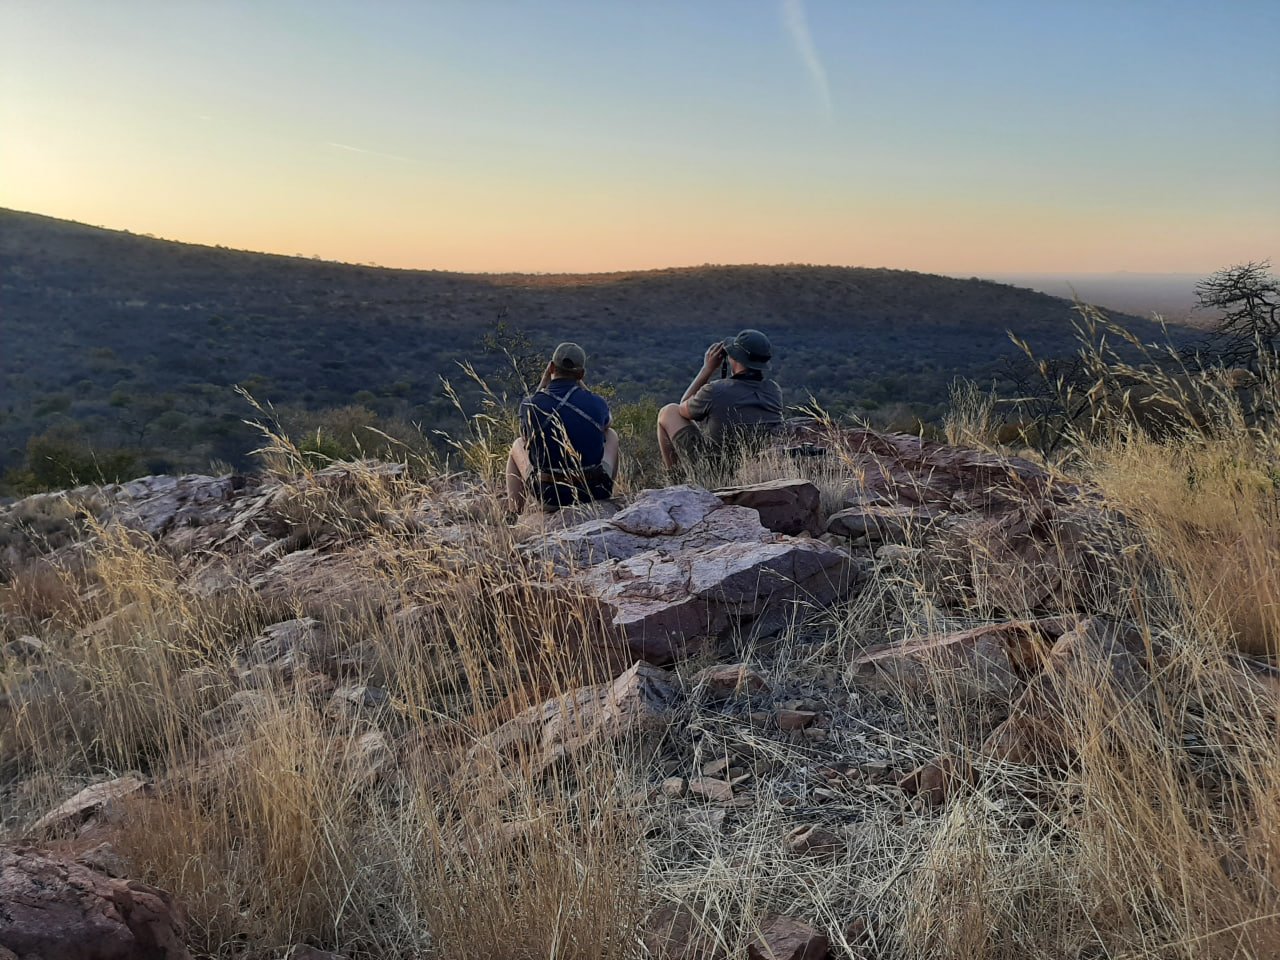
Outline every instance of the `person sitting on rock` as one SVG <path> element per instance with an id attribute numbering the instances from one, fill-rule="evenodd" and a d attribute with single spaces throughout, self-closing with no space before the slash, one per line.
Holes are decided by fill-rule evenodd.
<path id="1" fill-rule="evenodd" d="M 509 508 L 516 514 L 522 512 L 530 492 L 546 510 L 554 512 L 570 504 L 611 498 L 619 453 L 619 437 L 611 427 L 611 414 L 605 401 L 582 385 L 587 357 L 581 346 L 568 342 L 557 345 L 536 392 L 522 401 L 519 412 L 521 436 L 514 441 L 506 465 L 506 490 Z"/>
<path id="2" fill-rule="evenodd" d="M 705 455 L 724 452 L 733 440 L 768 432 L 771 427 L 782 422 L 783 405 L 781 389 L 775 381 L 765 379 L 764 372 L 771 360 L 772 350 L 770 340 L 758 330 L 746 329 L 730 340 L 714 343 L 706 351 L 702 368 L 678 403 L 667 404 L 660 410 L 657 423 L 658 444 L 667 468 L 674 468 L 681 459 L 692 462 Z M 719 368 L 722 378 L 713 382 L 712 377 Z"/>

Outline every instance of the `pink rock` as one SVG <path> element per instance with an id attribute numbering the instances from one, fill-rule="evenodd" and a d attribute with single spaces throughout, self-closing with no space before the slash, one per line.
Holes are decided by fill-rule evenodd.
<path id="1" fill-rule="evenodd" d="M 82 790 L 39 819 L 33 827 L 34 832 L 75 829 L 94 816 L 105 815 L 110 816 L 126 798 L 151 791 L 151 784 L 131 776 L 127 776 L 91 785 Z"/>
<path id="2" fill-rule="evenodd" d="M 185 911 L 167 893 L 139 882 L 113 879 L 78 863 L 40 853 L 32 848 L 0 851 L 0 946 L 21 957 L 57 958 L 61 960 L 190 960 L 185 941 Z"/>
<path id="3" fill-rule="evenodd" d="M 931 507 L 914 505 L 869 503 L 850 507 L 831 515 L 826 526 L 827 532 L 854 540 L 865 535 L 870 543 L 895 542 L 906 542 L 914 532 L 923 531 L 942 511 Z"/>
<path id="4" fill-rule="evenodd" d="M 642 935 L 649 956 L 655 960 L 726 960 L 728 952 L 720 942 L 712 923 L 702 919 L 684 904 L 666 903 L 655 908 L 646 919 Z"/>
<path id="5" fill-rule="evenodd" d="M 825 960 L 829 951 L 829 941 L 825 935 L 804 923 L 781 915 L 775 915 L 766 920 L 759 936 L 748 945 L 749 960 Z"/>
<path id="6" fill-rule="evenodd" d="M 576 755 L 584 749 L 664 730 L 669 720 L 669 712 L 678 695 L 672 674 L 641 660 L 611 682 L 583 687 L 522 712 L 476 743 L 468 754 L 462 775 L 480 775 L 495 768 L 506 771 L 514 780 L 529 771 L 538 772 L 563 757 Z"/>
<path id="7" fill-rule="evenodd" d="M 720 490 L 714 494 L 726 504 L 750 508 L 757 512 L 764 527 L 774 532 L 789 535 L 805 533 L 815 536 L 823 531 L 819 490 L 812 482 L 800 479 L 784 479 Z"/>

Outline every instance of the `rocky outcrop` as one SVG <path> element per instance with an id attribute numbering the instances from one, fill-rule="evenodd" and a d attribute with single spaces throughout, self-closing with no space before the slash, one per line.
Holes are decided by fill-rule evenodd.
<path id="1" fill-rule="evenodd" d="M 113 879 L 80 863 L 28 849 L 0 851 L 0 946 L 25 960 L 190 960 L 185 943 L 186 925 L 183 908 L 162 890 L 134 881 Z"/>
<path id="2" fill-rule="evenodd" d="M 618 640 L 626 644 L 635 656 L 661 663 L 685 654 L 699 638 L 720 639 L 736 632 L 766 635 L 783 627 L 803 606 L 824 607 L 842 596 L 865 575 L 846 553 L 818 541 L 788 537 L 767 531 L 754 508 L 724 504 L 717 496 L 697 487 L 683 486 L 645 492 L 630 506 L 609 519 L 593 521 L 524 544 L 525 556 L 548 565 L 568 586 L 601 603 Z"/>

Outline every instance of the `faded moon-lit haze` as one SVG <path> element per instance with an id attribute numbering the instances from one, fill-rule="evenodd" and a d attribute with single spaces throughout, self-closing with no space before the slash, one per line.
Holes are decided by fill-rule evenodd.
<path id="1" fill-rule="evenodd" d="M 1280 255 L 1280 7 L 1276 2 L 820 2 L 809 0 L 706 2 L 191 2 L 7 0 L 0 9 L 0 206 L 192 242 L 393 266 L 471 271 L 609 271 L 711 263 L 809 263 L 880 266 L 960 274 L 1122 271 L 1196 273 Z"/>

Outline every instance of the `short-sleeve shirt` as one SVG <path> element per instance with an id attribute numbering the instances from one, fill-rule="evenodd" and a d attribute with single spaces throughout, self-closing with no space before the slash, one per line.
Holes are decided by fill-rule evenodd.
<path id="1" fill-rule="evenodd" d="M 531 462 L 540 470 L 570 470 L 598 466 L 603 460 L 605 438 L 604 433 L 611 423 L 611 415 L 605 400 L 581 386 L 578 380 L 562 378 L 551 380 L 547 387 L 524 399 L 520 412 L 521 433 L 528 447 Z"/>
<path id="2" fill-rule="evenodd" d="M 692 420 L 701 422 L 704 435 L 715 442 L 723 439 L 726 428 L 781 423 L 783 410 L 781 389 L 775 381 L 752 378 L 739 374 L 732 377 L 710 382 L 686 402 Z"/>

